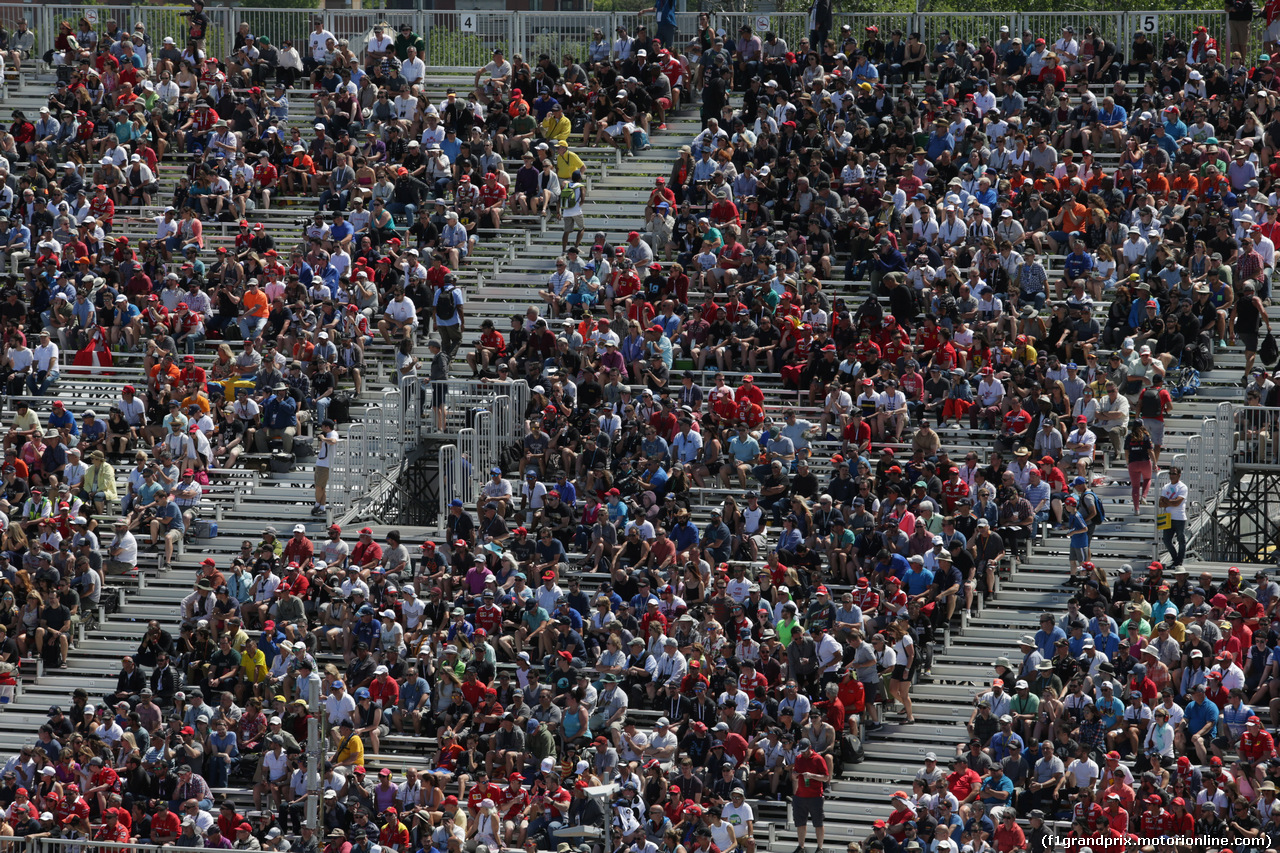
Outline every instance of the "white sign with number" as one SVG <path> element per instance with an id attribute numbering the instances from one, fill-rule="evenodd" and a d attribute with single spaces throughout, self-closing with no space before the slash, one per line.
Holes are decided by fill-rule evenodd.
<path id="1" fill-rule="evenodd" d="M 88 23 L 96 26 L 99 22 L 99 15 L 97 9 L 90 8 L 86 8 L 83 14 Z"/>
<path id="2" fill-rule="evenodd" d="M 477 30 L 475 13 L 461 13 L 459 31 L 473 33 Z"/>
<path id="3" fill-rule="evenodd" d="M 755 28 L 757 31 L 762 33 L 770 29 L 770 18 L 767 16 L 757 16 L 755 20 Z"/>
<path id="4" fill-rule="evenodd" d="M 1134 33 L 1141 32 L 1149 37 L 1153 35 L 1158 31 L 1159 25 L 1159 18 L 1158 14 L 1152 13 L 1139 13 L 1132 16 L 1133 23 L 1132 24 Z"/>

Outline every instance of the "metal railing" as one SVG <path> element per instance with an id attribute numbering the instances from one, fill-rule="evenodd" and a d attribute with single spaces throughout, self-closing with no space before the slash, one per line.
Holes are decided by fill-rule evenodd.
<path id="1" fill-rule="evenodd" d="M 655 19 L 632 12 L 546 12 L 398 10 L 323 10 L 241 7 L 209 7 L 205 49 L 210 56 L 226 57 L 241 23 L 247 24 L 251 33 L 268 36 L 277 46 L 288 38 L 305 56 L 313 19 L 320 18 L 324 29 L 345 40 L 360 56 L 375 24 L 384 23 L 392 30 L 406 22 L 422 37 L 426 51 L 423 62 L 434 68 L 475 70 L 488 62 L 495 47 L 533 62 L 543 52 L 557 60 L 569 51 L 581 62 L 598 27 L 611 47 L 619 24 L 633 35 L 638 24 L 645 23 L 654 35 Z M 919 33 L 930 51 L 943 30 L 976 45 L 979 35 L 997 41 L 1002 25 L 1019 35 L 1025 28 L 1053 43 L 1064 25 L 1073 25 L 1078 39 L 1088 25 L 1126 50 L 1138 30 L 1157 40 L 1168 30 L 1188 41 L 1196 27 L 1205 26 L 1221 46 L 1227 33 L 1226 15 L 1222 10 L 1178 10 L 1174 11 L 1087 12 L 889 13 L 837 13 L 830 36 L 838 39 L 841 25 L 849 24 L 853 35 L 861 40 L 866 26 L 876 24 L 884 38 L 892 29 Z M 97 18 L 99 31 L 113 18 L 126 32 L 142 21 L 155 50 L 167 36 L 184 45 L 187 34 L 186 6 L 132 6 L 116 5 L 73 7 L 0 2 L 0 21 L 10 28 L 22 16 L 36 34 L 37 56 L 51 48 L 61 20 L 76 22 L 85 11 Z M 766 14 L 712 13 L 711 23 L 732 41 L 742 24 L 776 31 L 794 50 L 809 33 L 807 14 L 774 12 Z M 677 49 L 697 35 L 697 12 L 677 15 Z M 1262 27 L 1252 28 L 1254 54 L 1261 48 Z"/>
<path id="2" fill-rule="evenodd" d="M 1280 467 L 1280 409 L 1258 406 L 1223 404 L 1231 409 L 1228 415 L 1232 433 L 1230 453 L 1236 463 L 1257 467 Z"/>
<path id="3" fill-rule="evenodd" d="M 443 525 L 443 521 L 447 516 L 449 505 L 452 500 L 459 499 L 465 504 L 474 503 L 477 486 L 474 480 L 475 467 L 457 445 L 450 444 L 439 447 L 438 454 L 439 487 L 438 489 L 439 523 Z"/>
<path id="4" fill-rule="evenodd" d="M 1188 438 L 1188 452 L 1174 455 L 1158 472 L 1152 487 L 1155 495 L 1169 483 L 1168 467 L 1179 467 L 1188 492 L 1186 500 L 1188 523 L 1185 533 L 1188 553 L 1197 548 L 1204 536 L 1214 537 L 1215 512 L 1219 504 L 1227 495 L 1236 462 L 1241 460 L 1236 448 L 1236 438 L 1240 424 L 1249 422 L 1253 417 L 1237 418 L 1238 412 L 1254 411 L 1227 401 L 1216 406 L 1215 416 L 1202 419 L 1199 433 Z M 1156 529 L 1153 534 L 1153 557 L 1160 558 L 1162 543 L 1162 532 Z M 1280 418 L 1280 410 L 1258 410 L 1269 411 L 1273 418 Z"/>

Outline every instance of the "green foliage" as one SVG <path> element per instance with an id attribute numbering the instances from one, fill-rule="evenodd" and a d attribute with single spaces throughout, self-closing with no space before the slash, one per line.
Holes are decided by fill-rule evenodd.
<path id="1" fill-rule="evenodd" d="M 593 0 L 592 9 L 597 12 L 637 12 L 643 9 L 653 6 L 652 0 Z M 697 8 L 697 4 L 690 4 L 690 10 Z"/>
<path id="2" fill-rule="evenodd" d="M 320 8 L 319 0 L 253 0 L 251 5 L 255 7 L 268 8 L 297 9 L 315 9 Z M 370 3 L 362 7 L 365 8 L 382 7 L 382 3 Z"/>
<path id="3" fill-rule="evenodd" d="M 506 40 L 487 41 L 477 34 L 452 31 L 443 27 L 435 27 L 428 33 L 426 64 L 434 66 L 467 67 L 480 67 L 489 62 L 493 50 L 499 48 L 510 53 Z"/>
<path id="4" fill-rule="evenodd" d="M 883 13 L 947 12 L 970 13 L 995 12 L 1062 12 L 1067 13 L 1099 11 L 1098 5 L 1075 0 L 928 0 L 917 7 L 917 0 L 881 0 L 875 4 L 835 3 L 835 12 L 838 17 L 841 13 L 861 15 Z M 1101 10 L 1114 12 L 1180 10 L 1190 8 L 1218 9 L 1221 4 L 1188 2 L 1181 0 L 1115 0 L 1104 5 Z M 785 12 L 807 12 L 811 4 L 808 0 L 777 0 L 776 9 Z"/>

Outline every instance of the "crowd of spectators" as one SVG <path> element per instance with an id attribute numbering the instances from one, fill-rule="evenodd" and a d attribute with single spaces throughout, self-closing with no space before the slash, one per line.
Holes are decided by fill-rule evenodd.
<path id="1" fill-rule="evenodd" d="M 1177 470 L 1151 495 L 1178 378 L 1222 347 L 1244 347 L 1247 401 L 1275 405 L 1280 393 L 1256 363 L 1275 259 L 1278 55 L 1218 46 L 1207 30 L 1114 46 L 1091 29 L 923 42 L 917 33 L 833 30 L 830 4 L 816 2 L 807 39 L 720 28 L 700 14 L 693 39 L 679 38 L 674 2 L 652 8 L 655 26 L 593 34 L 582 55 L 492 56 L 467 89 L 429 98 L 422 37 L 379 25 L 358 45 L 315 25 L 304 45 L 239 28 L 223 57 L 205 55 L 208 16 L 194 0 L 186 39 L 154 44 L 144 27 L 67 21 L 43 58 L 24 22 L 0 36 L 0 51 L 13 66 L 42 61 L 58 73 L 47 107 L 0 132 L 0 262 L 14 271 L 0 306 L 5 350 L 0 366 L 16 410 L 5 438 L 0 659 L 63 665 L 74 627 L 149 548 L 166 571 L 215 471 L 251 453 L 294 452 L 300 425 L 316 423 L 316 516 L 325 513 L 325 465 L 339 436 L 327 415 L 341 382 L 360 392 L 366 347 L 378 338 L 395 347 L 399 379 L 441 380 L 463 362 L 496 388 L 520 378 L 532 387 L 522 435 L 470 506 L 453 500 L 438 537 L 411 548 L 398 533 L 266 529 L 227 565 L 204 559 L 173 624 L 152 623 L 105 697 L 81 689 L 2 770 L 0 831 L 211 848 L 448 853 L 600 847 L 599 827 L 636 853 L 756 850 L 755 805 L 788 800 L 801 851 L 825 845 L 824 803 L 833 780 L 888 728 L 915 724 L 911 692 L 940 630 L 995 591 L 999 570 L 1036 536 L 1058 536 L 1070 599 L 996 669 L 946 770 L 934 753 L 863 847 L 888 853 L 1041 853 L 1051 820 L 1071 820 L 1069 850 L 1127 835 L 1280 836 L 1273 728 L 1280 711 L 1274 581 L 1189 581 L 1184 563 L 1187 491 Z M 536 304 L 464 341 L 472 308 L 457 275 L 477 246 L 534 215 L 562 225 L 562 252 Z M 600 144 L 643 153 L 674 111 L 694 105 L 703 127 L 651 191 L 636 230 L 584 240 L 590 200 L 579 150 Z M 1135 518 L 1164 518 L 1166 560 L 1113 580 L 1090 559 L 1099 523 L 1123 512 L 1097 495 L 1103 448 L 1128 468 Z M 125 385 L 105 416 L 42 406 L 61 378 L 62 350 L 141 353 L 147 387 Z M 323 826 L 304 822 L 310 685 L 318 679 L 324 711 Z M 261 221 L 275 205 L 319 207 L 292 244 L 279 247 Z M 205 248 L 205 222 L 239 222 L 234 245 Z M 431 371 L 420 375 L 414 346 L 427 337 Z M 218 349 L 207 370 L 195 357 L 204 342 Z M 767 400 L 780 383 L 799 405 Z M 160 171 L 183 170 L 172 193 Z"/>

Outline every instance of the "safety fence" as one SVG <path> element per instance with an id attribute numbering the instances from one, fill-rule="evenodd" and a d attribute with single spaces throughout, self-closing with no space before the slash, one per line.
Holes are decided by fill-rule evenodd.
<path id="1" fill-rule="evenodd" d="M 211 55 L 225 57 L 241 27 L 278 45 L 289 39 L 305 57 L 315 21 L 358 53 L 378 23 L 388 25 L 392 34 L 404 23 L 423 39 L 428 67 L 476 69 L 488 62 L 495 47 L 534 62 L 541 53 L 559 61 L 567 52 L 580 62 L 588 56 L 599 29 L 601 49 L 614 57 L 619 25 L 632 35 L 642 23 L 656 36 L 654 17 L 633 12 L 543 12 L 403 10 L 327 10 L 210 6 L 206 50 Z M 945 32 L 976 46 L 982 36 L 998 42 L 1002 27 L 1008 27 L 1011 37 L 1026 33 L 1054 44 L 1065 26 L 1072 26 L 1078 40 L 1090 26 L 1096 34 L 1126 49 L 1138 31 L 1157 41 L 1170 31 L 1185 41 L 1202 25 L 1222 45 L 1228 32 L 1225 12 L 1218 10 L 1166 10 L 1162 11 L 927 13 L 837 13 L 829 38 L 838 39 L 844 25 L 861 41 L 868 26 L 876 26 L 884 39 L 895 30 L 919 34 L 931 52 Z M 122 30 L 131 31 L 135 23 L 143 23 L 154 49 L 168 36 L 184 46 L 190 30 L 186 6 L 116 5 L 73 7 L 0 2 L 0 21 L 11 31 L 19 18 L 25 18 L 37 37 L 37 55 L 51 49 L 61 21 L 75 26 L 83 14 L 98 31 L 113 19 Z M 762 34 L 772 29 L 795 52 L 810 35 L 805 13 L 716 13 L 709 15 L 710 26 L 732 41 L 743 24 Z M 678 14 L 676 43 L 682 47 L 699 34 L 699 13 Z M 1262 24 L 1253 26 L 1253 48 L 1261 48 Z"/>
<path id="2" fill-rule="evenodd" d="M 349 515 L 363 500 L 375 497 L 375 492 L 394 487 L 395 474 L 411 450 L 429 434 L 438 433 L 434 412 L 436 402 L 443 401 L 448 412 L 443 433 L 455 438 L 456 457 L 448 457 L 449 467 L 442 466 L 440 495 L 468 500 L 493 465 L 498 464 L 505 446 L 519 439 L 523 426 L 523 413 L 530 397 L 529 385 L 522 380 L 502 383 L 477 380 L 442 380 L 427 383 L 415 378 L 404 378 L 396 385 L 384 389 L 378 403 L 366 406 L 341 437 L 332 458 L 328 491 L 329 505 L 337 516 Z"/>
<path id="3" fill-rule="evenodd" d="M 1229 402 L 1217 404 L 1214 416 L 1202 419 L 1199 433 L 1188 438 L 1188 451 L 1163 461 L 1152 487 L 1153 493 L 1157 494 L 1170 482 L 1169 467 L 1178 467 L 1188 491 L 1186 502 L 1188 522 L 1186 533 L 1188 551 L 1195 549 L 1202 539 L 1213 534 L 1213 520 L 1218 503 L 1226 497 L 1235 462 L 1240 458 L 1239 432 L 1242 424 L 1251 422 L 1249 417 L 1240 418 L 1240 413 L 1249 410 Z M 1162 531 L 1155 530 L 1152 557 L 1160 558 Z M 1258 409 L 1253 411 L 1270 411 L 1273 418 L 1280 415 L 1279 411 Z"/>
<path id="4" fill-rule="evenodd" d="M 1259 468 L 1275 467 L 1280 469 L 1280 409 L 1261 406 L 1235 405 L 1227 416 L 1232 435 L 1232 442 L 1228 449 L 1232 458 L 1241 464 Z"/>

